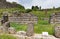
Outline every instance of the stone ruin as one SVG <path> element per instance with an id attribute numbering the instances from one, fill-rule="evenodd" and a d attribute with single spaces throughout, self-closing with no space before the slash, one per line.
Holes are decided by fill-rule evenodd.
<path id="1" fill-rule="evenodd" d="M 59 38 L 60 38 L 60 24 L 59 26 L 60 22 L 60 12 L 55 12 L 57 13 L 53 13 L 50 17 L 49 23 L 50 22 L 52 24 L 54 24 L 54 35 Z"/>
<path id="2" fill-rule="evenodd" d="M 33 36 L 34 34 L 34 24 L 33 23 L 29 23 L 28 26 L 26 35 L 29 36 Z"/>
<path id="3" fill-rule="evenodd" d="M 60 26 L 59 25 L 55 25 L 55 31 L 54 29 L 55 35 L 58 39 L 59 37 L 60 39 Z"/>
<path id="4" fill-rule="evenodd" d="M 21 15 L 19 16 L 14 16 L 16 15 L 11 16 L 7 16 L 9 15 L 5 12 L 3 15 L 3 17 L 1 21 L 2 27 L 3 28 L 0 28 L 3 32 L 4 31 L 3 33 L 16 34 L 16 30 L 12 27 L 10 26 L 10 22 L 14 22 L 22 24 L 27 24 L 28 26 L 27 25 L 27 30 L 26 35 L 29 36 L 29 37 L 34 35 L 34 24 L 36 24 L 38 20 L 39 19 L 35 16 L 31 14 L 25 13 L 24 15 L 23 12 L 21 17 Z"/>
<path id="5" fill-rule="evenodd" d="M 57 23 L 55 24 L 60 24 L 60 12 L 56 12 L 58 13 L 53 13 L 50 17 L 50 21 L 48 21 L 52 24 Z"/>
<path id="6" fill-rule="evenodd" d="M 22 24 L 26 24 L 31 23 L 37 24 L 38 19 L 37 16 L 34 15 L 30 13 L 25 13 L 13 12 L 13 13 L 10 17 L 9 15 L 9 20 L 10 22 L 14 22 Z"/>
<path id="7" fill-rule="evenodd" d="M 54 37 L 47 34 L 47 37 L 45 32 L 43 33 L 43 35 L 40 35 L 40 34 L 34 34 L 34 25 L 35 24 L 34 21 L 36 21 L 37 23 L 38 19 L 37 18 L 34 20 L 33 21 L 32 20 L 28 20 L 29 22 L 26 22 L 26 23 L 23 22 L 22 24 L 27 24 L 28 26 L 27 26 L 27 31 L 25 32 L 25 31 L 19 31 L 19 32 L 16 32 L 16 30 L 14 28 L 10 26 L 10 22 L 22 23 L 19 21 L 15 19 L 18 19 L 17 17 L 19 17 L 19 16 L 15 16 L 15 15 L 14 16 L 8 16 L 8 14 L 6 14 L 6 11 L 5 14 L 3 14 L 3 18 L 2 17 L 1 24 L 2 24 L 2 26 L 0 26 L 0 35 L 1 33 L 8 33 L 8 34 L 13 34 L 13 36 L 17 36 L 18 35 L 18 37 L 19 39 L 52 39 L 52 37 L 53 37 L 53 39 L 57 39 Z M 60 30 L 58 27 L 57 28 L 55 27 L 56 30 L 55 30 L 56 31 L 55 33 L 57 34 L 55 34 L 56 36 L 59 35 L 60 33 L 58 33 Z M 23 14 L 23 16 L 20 15 L 22 17 L 25 17 L 22 19 L 22 22 L 24 18 L 28 17 L 26 16 L 27 13 L 26 14 Z M 14 18 L 14 21 L 9 20 L 10 18 L 9 17 L 16 17 L 16 18 Z M 31 14 L 28 15 L 30 17 L 26 19 L 32 19 L 30 18 L 31 17 Z M 25 19 L 25 21 L 28 21 Z M 33 15 L 32 18 L 34 17 Z M 11 18 L 12 20 L 13 18 Z M 18 34 L 16 35 L 16 34 Z M 43 35 L 45 35 L 43 36 Z M 35 16 L 36 17 L 36 16 Z M 19 19 L 20 19 L 20 18 Z M 32 21 L 32 22 L 31 21 Z M 57 29 L 58 28 L 58 29 Z M 59 30 L 58 29 L 59 29 Z M 58 30 L 58 31 L 57 31 Z M 60 37 L 60 36 L 59 37 Z"/>

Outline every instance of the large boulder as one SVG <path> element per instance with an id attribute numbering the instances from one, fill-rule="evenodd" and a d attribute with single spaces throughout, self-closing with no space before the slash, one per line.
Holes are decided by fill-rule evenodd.
<path id="1" fill-rule="evenodd" d="M 26 35 L 26 32 L 24 31 L 18 31 L 16 34 L 24 36 Z"/>
<path id="2" fill-rule="evenodd" d="M 8 29 L 10 26 L 10 22 L 6 22 L 3 24 L 4 30 L 5 31 L 3 32 L 8 33 Z"/>
<path id="3" fill-rule="evenodd" d="M 4 27 L 2 26 L 0 26 L 0 33 L 3 33 L 4 31 Z"/>
<path id="4" fill-rule="evenodd" d="M 16 32 L 15 28 L 12 27 L 8 28 L 9 35 L 10 34 L 16 34 Z"/>

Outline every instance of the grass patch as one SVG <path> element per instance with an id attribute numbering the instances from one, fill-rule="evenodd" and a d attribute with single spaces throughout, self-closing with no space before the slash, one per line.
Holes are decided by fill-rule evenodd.
<path id="1" fill-rule="evenodd" d="M 43 32 L 49 32 L 49 34 L 53 35 L 54 31 L 53 27 L 54 29 L 54 25 L 45 23 L 46 24 L 42 23 L 43 24 L 37 23 L 39 24 L 35 24 L 34 27 L 34 32 L 36 33 L 40 33 L 41 34 Z M 24 30 L 25 32 L 27 29 L 27 25 L 23 25 L 15 23 L 11 23 L 12 28 L 13 27 L 18 31 Z"/>
<path id="2" fill-rule="evenodd" d="M 27 25 L 25 25 L 14 23 L 10 23 L 11 27 L 13 27 L 18 31 L 22 30 L 26 31 L 27 27 Z"/>
<path id="3" fill-rule="evenodd" d="M 10 35 L 2 34 L 4 35 L 0 35 L 0 39 L 16 39 L 16 38 Z"/>

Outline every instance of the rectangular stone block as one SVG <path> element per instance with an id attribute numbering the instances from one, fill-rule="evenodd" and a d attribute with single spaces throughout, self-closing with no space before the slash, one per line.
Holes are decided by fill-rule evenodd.
<path id="1" fill-rule="evenodd" d="M 27 30 L 27 31 L 26 35 L 29 36 L 33 36 L 34 34 L 34 24 L 32 23 L 28 23 Z"/>
<path id="2" fill-rule="evenodd" d="M 55 26 L 55 30 L 54 33 L 55 31 L 55 36 L 59 38 L 60 38 L 60 26 Z"/>

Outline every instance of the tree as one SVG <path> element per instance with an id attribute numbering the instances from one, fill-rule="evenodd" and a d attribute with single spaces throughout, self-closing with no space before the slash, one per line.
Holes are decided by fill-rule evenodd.
<path id="1" fill-rule="evenodd" d="M 41 10 L 41 6 L 40 5 L 39 10 Z"/>
<path id="2" fill-rule="evenodd" d="M 39 7 L 37 6 L 34 7 L 37 9 L 39 9 Z"/>
<path id="3" fill-rule="evenodd" d="M 55 6 L 53 6 L 53 9 L 55 13 Z"/>
<path id="4" fill-rule="evenodd" d="M 17 7 L 21 9 L 25 9 L 25 7 L 19 4 L 17 4 Z"/>
<path id="5" fill-rule="evenodd" d="M 53 6 L 53 9 L 55 9 L 55 6 Z"/>
<path id="6" fill-rule="evenodd" d="M 32 11 L 31 9 L 26 9 L 26 11 L 24 12 L 28 13 Z"/>
<path id="7" fill-rule="evenodd" d="M 32 10 L 36 10 L 34 11 L 39 10 L 39 7 L 37 6 L 32 6 Z"/>
<path id="8" fill-rule="evenodd" d="M 34 6 L 32 6 L 32 11 L 34 8 Z"/>

